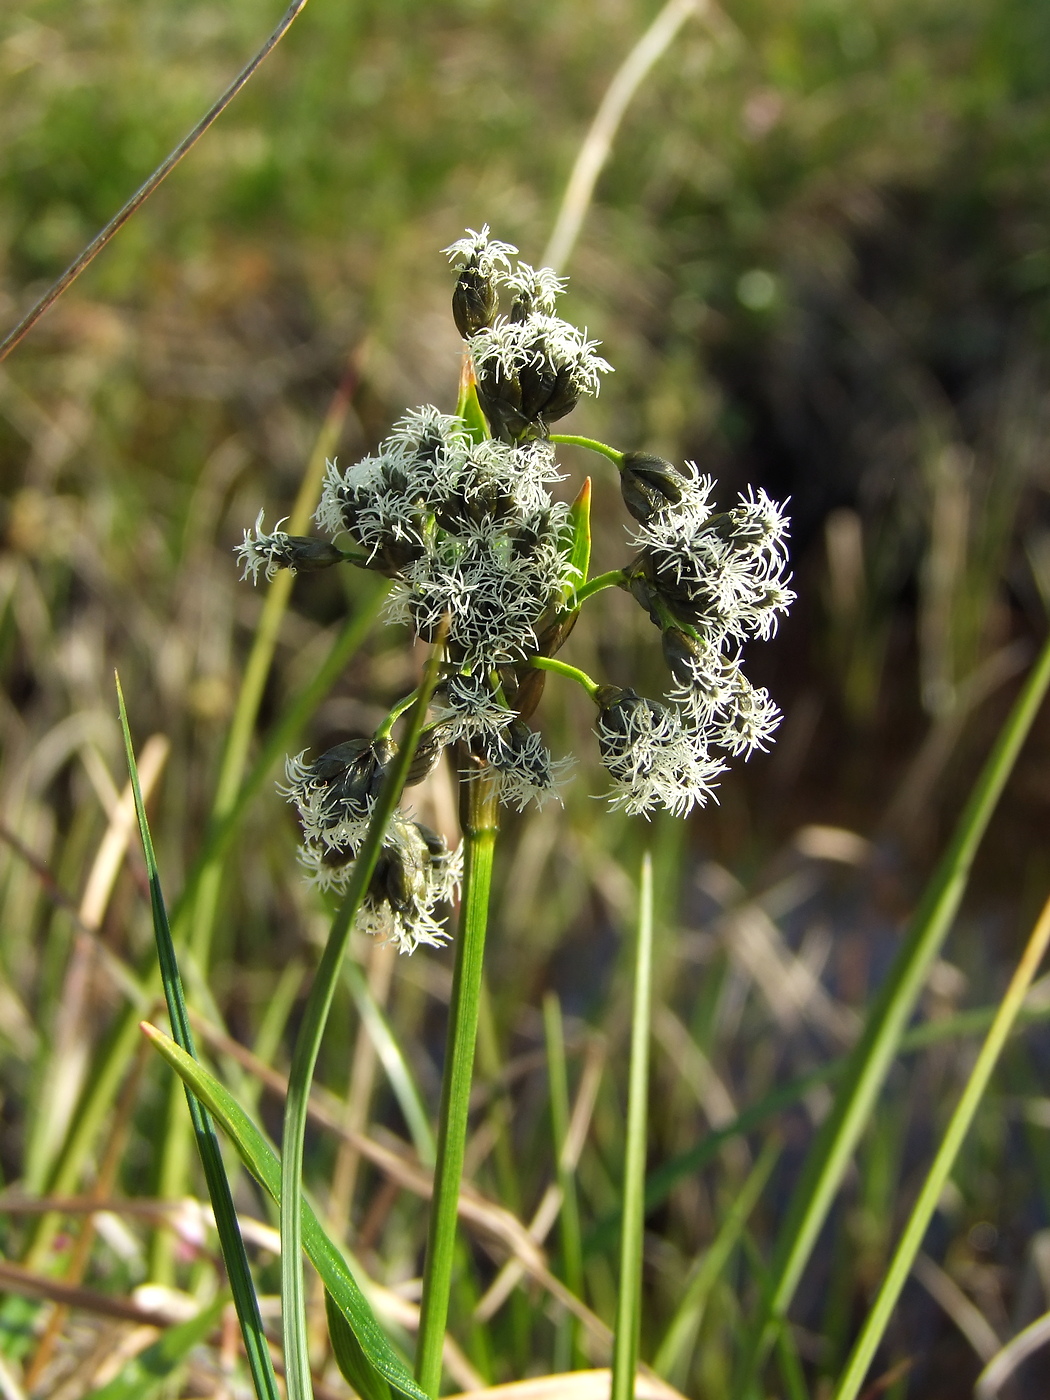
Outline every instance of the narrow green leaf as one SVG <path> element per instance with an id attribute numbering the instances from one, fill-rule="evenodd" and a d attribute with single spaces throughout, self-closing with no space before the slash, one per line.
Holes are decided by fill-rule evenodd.
<path id="1" fill-rule="evenodd" d="M 374 998 L 358 965 L 350 959 L 344 959 L 344 973 L 360 1017 L 365 1026 L 406 1122 L 417 1156 L 423 1165 L 432 1166 L 435 1159 L 435 1141 L 423 1102 L 410 1067 L 381 1008 Z"/>
<path id="2" fill-rule="evenodd" d="M 186 1095 L 194 1135 L 199 1151 L 255 1390 L 259 1400 L 279 1400 L 276 1378 L 228 1180 L 213 1125 L 188 1085 Z M 195 1055 L 191 1029 L 141 789 L 123 694 L 117 677 L 119 711 L 140 833 L 147 865 L 155 939 L 168 1012 L 176 1042 L 190 1058 Z"/>
<path id="3" fill-rule="evenodd" d="M 195 1346 L 204 1341 L 219 1322 L 226 1300 L 220 1297 L 190 1320 L 167 1329 L 159 1339 L 126 1364 L 111 1381 L 89 1393 L 83 1400 L 148 1400 L 184 1361 Z"/>
<path id="4" fill-rule="evenodd" d="M 354 921 L 364 898 L 416 750 L 428 706 L 437 683 L 448 623 L 447 618 L 436 636 L 396 757 L 392 760 L 375 801 L 363 841 L 357 851 L 343 900 L 332 922 L 306 1004 L 293 1051 L 285 1105 L 282 1143 L 280 1200 L 282 1325 L 283 1329 L 286 1389 L 289 1400 L 312 1400 L 313 1391 L 309 1360 L 302 1258 L 302 1175 L 309 1092 L 323 1034 Z"/>
<path id="5" fill-rule="evenodd" d="M 882 1285 L 851 1354 L 833 1400 L 855 1400 L 914 1263 L 965 1138 L 1026 993 L 1050 943 L 1050 899 L 1042 911 L 971 1072 L 889 1266 Z"/>
<path id="6" fill-rule="evenodd" d="M 395 1390 L 412 1400 L 426 1400 L 380 1326 L 340 1252 L 322 1228 L 308 1201 L 301 1201 L 303 1246 L 324 1284 L 353 1331 L 365 1355 L 380 1375 L 386 1378 Z M 281 1171 L 279 1158 L 257 1127 L 217 1079 L 155 1027 L 143 1021 L 141 1029 L 224 1129 L 250 1172 L 279 1205 L 281 1186 Z"/>
<path id="7" fill-rule="evenodd" d="M 356 1336 L 331 1294 L 326 1289 L 325 1297 L 326 1314 L 333 1353 L 342 1374 L 362 1400 L 391 1400 L 391 1390 L 388 1381 L 380 1375 L 364 1353 Z"/>
<path id="8" fill-rule="evenodd" d="M 590 476 L 588 476 L 570 508 L 569 523 L 572 542 L 569 558 L 570 565 L 576 571 L 573 576 L 575 589 L 579 590 L 587 583 L 591 553 L 592 537 L 590 515 L 592 493 Z"/>
<path id="9" fill-rule="evenodd" d="M 966 887 L 973 860 L 1003 788 L 1050 685 L 1050 643 L 1047 639 L 1003 727 L 964 808 L 950 844 L 924 894 L 887 979 L 871 1007 L 861 1038 L 850 1054 L 835 1101 L 810 1150 L 774 1251 L 770 1288 L 741 1349 L 735 1396 L 748 1395 L 786 1314 L 859 1139 L 874 1110 L 931 966 L 945 941 Z"/>
<path id="10" fill-rule="evenodd" d="M 641 1325 L 645 1171 L 652 984 L 653 933 L 653 892 L 651 855 L 646 851 L 641 870 L 636 948 L 622 1218 L 619 1291 L 612 1363 L 611 1400 L 633 1400 Z"/>

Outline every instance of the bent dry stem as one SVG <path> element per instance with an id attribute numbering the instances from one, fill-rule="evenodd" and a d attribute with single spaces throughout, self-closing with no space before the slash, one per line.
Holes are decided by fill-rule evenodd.
<path id="1" fill-rule="evenodd" d="M 442 1353 L 454 1259 L 458 1198 L 463 1165 L 482 978 L 493 857 L 498 824 L 498 789 L 490 771 L 463 778 L 464 832 L 465 856 L 463 892 L 446 1047 L 435 1174 L 428 1237 L 415 1375 L 419 1384 L 431 1397 L 438 1394 L 441 1378 Z"/>

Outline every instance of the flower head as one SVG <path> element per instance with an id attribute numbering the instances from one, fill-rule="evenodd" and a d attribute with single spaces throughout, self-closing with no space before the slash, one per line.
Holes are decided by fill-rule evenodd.
<path id="1" fill-rule="evenodd" d="M 633 690 L 604 686 L 598 695 L 599 711 L 596 731 L 602 763 L 616 784 L 609 805 L 632 814 L 647 814 L 660 806 L 681 817 L 698 805 L 703 805 L 712 793 L 716 779 L 726 765 L 710 755 L 703 729 L 689 726 L 680 709 L 641 697 Z"/>
<path id="2" fill-rule="evenodd" d="M 470 337 L 468 344 L 476 371 L 478 399 L 493 425 L 514 441 L 537 431 L 545 433 L 548 424 L 567 415 L 582 397 L 598 395 L 601 374 L 612 371 L 609 363 L 595 353 L 598 343 L 574 326 L 550 314 L 533 311 L 518 321 L 502 316 Z"/>
<path id="3" fill-rule="evenodd" d="M 412 952 L 420 943 L 439 946 L 448 936 L 435 911 L 456 898 L 462 876 L 462 850 L 449 851 L 442 838 L 421 824 L 396 817 L 390 824 L 357 921 L 363 931 L 394 942 L 400 952 Z M 307 840 L 301 850 L 299 859 L 318 888 L 340 891 L 347 887 L 357 850 L 353 847 L 321 847 Z"/>
<path id="4" fill-rule="evenodd" d="M 565 283 L 553 270 L 516 261 L 516 248 L 492 238 L 486 224 L 445 249 L 457 274 L 452 311 L 472 361 L 458 417 L 426 405 L 403 416 L 376 450 L 345 470 L 329 462 L 315 521 L 334 542 L 264 531 L 262 514 L 238 550 L 245 576 L 315 569 L 346 560 L 392 579 L 386 613 L 422 641 L 444 640 L 440 676 L 405 783 L 420 783 L 453 745 L 461 781 L 482 776 L 504 804 L 520 809 L 555 798 L 571 760 L 556 758 L 529 723 L 552 671 L 576 677 L 598 705 L 595 733 L 614 808 L 645 816 L 660 808 L 682 816 L 711 798 L 728 754 L 745 757 L 768 744 L 781 715 L 765 689 L 753 687 L 744 674 L 742 650 L 748 639 L 770 637 L 791 600 L 785 508 L 752 487 L 726 512 L 713 510 L 714 482 L 689 461 L 680 466 L 651 453 L 599 449 L 619 467 L 621 497 L 632 518 L 630 564 L 605 579 L 623 583 L 660 630 L 671 683 L 662 701 L 596 682 L 554 656 L 571 635 L 581 602 L 601 587 L 586 588 L 587 492 L 570 508 L 551 493 L 561 478 L 549 429 L 585 396 L 596 395 L 609 366 L 588 334 L 555 314 Z M 288 761 L 284 793 L 298 810 L 303 836 L 300 859 L 317 886 L 342 890 L 354 869 L 397 747 L 388 736 L 410 697 L 397 704 L 371 738 L 349 740 L 310 761 L 304 753 Z M 456 894 L 462 857 L 398 807 L 388 827 L 359 917 L 360 925 L 394 941 L 402 951 L 445 938 L 438 909 Z"/>
<path id="5" fill-rule="evenodd" d="M 485 757 L 500 776 L 499 793 L 501 801 L 522 811 L 531 802 L 541 808 L 549 798 L 560 800 L 559 789 L 572 764 L 572 759 L 555 760 L 539 734 L 517 719 L 513 719 L 507 726 L 495 734 L 484 736 L 480 748 Z"/>
<path id="6" fill-rule="evenodd" d="M 279 530 L 268 534 L 262 530 L 264 512 L 260 510 L 253 533 L 245 529 L 243 542 L 235 551 L 242 565 L 242 579 L 251 575 L 253 583 L 257 583 L 259 571 L 263 570 L 266 580 L 272 580 L 280 568 L 288 568 L 295 572 L 310 572 L 329 567 L 344 560 L 343 553 L 327 542 L 312 537 L 292 536 Z"/>

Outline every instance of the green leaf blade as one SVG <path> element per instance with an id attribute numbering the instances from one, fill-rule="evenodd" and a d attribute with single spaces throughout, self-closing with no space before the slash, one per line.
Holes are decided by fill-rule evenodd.
<path id="1" fill-rule="evenodd" d="M 192 1090 L 187 1084 L 187 1100 L 193 1131 L 203 1168 L 255 1390 L 258 1400 L 280 1400 L 277 1382 L 229 1184 L 214 1127 Z M 167 1008 L 175 1038 L 182 1050 L 191 1060 L 195 1053 L 190 1023 L 143 798 L 124 698 L 118 677 L 116 681 L 121 725 L 141 838 L 148 872 L 155 939 Z"/>
<path id="2" fill-rule="evenodd" d="M 336 1245 L 329 1238 L 306 1200 L 301 1204 L 303 1243 L 307 1254 L 375 1371 L 408 1400 L 427 1400 L 387 1338 Z M 259 1129 L 216 1078 L 153 1025 L 142 1022 L 142 1032 L 203 1103 L 230 1138 L 246 1167 L 279 1205 L 281 1186 L 280 1160 Z"/>

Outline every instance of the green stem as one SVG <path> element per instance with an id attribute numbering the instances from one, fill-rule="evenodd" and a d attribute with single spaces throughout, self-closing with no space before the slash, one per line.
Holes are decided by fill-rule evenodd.
<path id="1" fill-rule="evenodd" d="M 580 669 L 550 657 L 534 656 L 529 659 L 529 664 L 534 668 L 549 671 L 566 677 L 573 680 L 582 686 L 593 700 L 601 686 Z"/>
<path id="2" fill-rule="evenodd" d="M 371 880 L 386 832 L 403 787 L 437 678 L 443 640 L 435 645 L 418 693 L 407 735 L 383 782 L 364 841 L 357 856 L 346 894 L 334 920 L 310 993 L 293 1054 L 285 1110 L 281 1160 L 281 1233 L 282 1319 L 288 1400 L 312 1400 L 313 1392 L 308 1350 L 302 1258 L 302 1220 L 301 1213 L 303 1153 L 310 1088 L 322 1037 L 354 919 Z"/>
<path id="3" fill-rule="evenodd" d="M 394 705 L 374 734 L 374 739 L 380 739 L 388 737 L 392 730 L 395 723 L 411 706 L 415 701 L 418 695 L 418 689 L 412 692 Z"/>
<path id="4" fill-rule="evenodd" d="M 650 1030 L 652 991 L 653 923 L 652 860 L 647 851 L 643 860 L 640 885 L 634 989 L 623 1200 L 619 1290 L 612 1365 L 610 1400 L 632 1400 L 634 1395 L 641 1317 L 642 1250 L 645 1208 L 645 1171 Z"/>
<path id="5" fill-rule="evenodd" d="M 430 1396 L 438 1396 L 442 1371 L 442 1355 L 455 1245 L 458 1200 L 464 1155 L 479 1008 L 493 856 L 498 825 L 497 787 L 494 776 L 484 770 L 463 779 L 465 864 L 462 902 L 450 1007 L 438 1132 L 437 1157 L 429 1225 L 415 1373 L 419 1385 Z"/>
<path id="6" fill-rule="evenodd" d="M 578 446 L 604 456 L 610 460 L 616 465 L 618 470 L 622 467 L 623 453 L 597 440 L 582 436 L 565 434 L 551 434 L 548 440 L 552 443 Z"/>
<path id="7" fill-rule="evenodd" d="M 627 583 L 627 572 L 622 569 L 617 569 L 595 576 L 579 589 L 575 593 L 570 601 L 571 610 L 576 610 L 591 596 L 609 587 L 625 587 Z"/>

